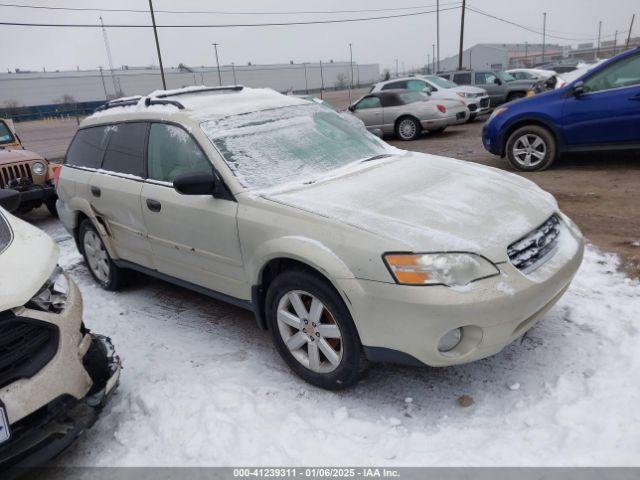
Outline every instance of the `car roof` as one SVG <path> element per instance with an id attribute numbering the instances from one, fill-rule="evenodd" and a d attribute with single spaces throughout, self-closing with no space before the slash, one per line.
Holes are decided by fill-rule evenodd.
<path id="1" fill-rule="evenodd" d="M 298 105 L 308 105 L 310 101 L 298 97 L 284 95 L 268 88 L 250 88 L 237 85 L 223 87 L 189 87 L 172 90 L 158 90 L 144 96 L 125 97 L 109 101 L 81 123 L 81 127 L 125 121 L 157 119 L 182 123 L 199 123 L 203 121 L 262 110 Z"/>

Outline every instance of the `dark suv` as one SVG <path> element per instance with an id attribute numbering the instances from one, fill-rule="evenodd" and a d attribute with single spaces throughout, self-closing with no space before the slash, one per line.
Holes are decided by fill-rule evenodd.
<path id="1" fill-rule="evenodd" d="M 490 106 L 493 108 L 504 103 L 520 98 L 525 97 L 535 82 L 531 80 L 516 80 L 513 76 L 506 72 L 502 71 L 480 70 L 460 70 L 456 71 L 441 72 L 437 75 L 453 82 L 459 85 L 471 85 L 485 89 L 490 97 Z"/>

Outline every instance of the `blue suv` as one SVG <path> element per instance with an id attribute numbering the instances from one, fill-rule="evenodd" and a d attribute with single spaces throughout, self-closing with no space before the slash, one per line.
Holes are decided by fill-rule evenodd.
<path id="1" fill-rule="evenodd" d="M 510 164 L 517 170 L 526 171 L 542 170 L 550 166 L 561 153 L 604 150 L 640 149 L 640 47 L 623 53 L 599 65 L 563 87 L 534 96 L 514 101 L 494 110 L 484 126 L 482 136 L 484 147 L 493 154 L 507 157 Z"/>

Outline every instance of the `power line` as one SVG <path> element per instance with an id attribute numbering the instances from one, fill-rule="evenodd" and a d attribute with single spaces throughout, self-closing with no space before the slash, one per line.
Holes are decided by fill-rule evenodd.
<path id="1" fill-rule="evenodd" d="M 306 11 L 302 10 L 290 11 L 274 11 L 252 12 L 228 11 L 206 10 L 154 10 L 155 13 L 188 14 L 209 14 L 232 15 L 285 15 L 308 14 L 321 14 L 352 13 L 375 12 L 396 11 L 411 10 L 435 7 L 434 3 L 429 5 L 418 5 L 414 6 L 370 9 L 336 10 L 329 10 L 321 11 L 315 10 Z M 143 13 L 148 15 L 149 10 L 137 9 L 102 8 L 80 7 L 63 7 L 39 5 L 30 5 L 7 3 L 0 3 L 0 7 L 5 7 L 33 9 L 69 11 L 109 12 Z M 442 5 L 451 5 L 458 4 L 461 2 L 449 2 Z"/>
<path id="2" fill-rule="evenodd" d="M 402 14 L 370 17 L 343 19 L 336 19 L 309 21 L 276 22 L 262 23 L 234 24 L 203 24 L 199 25 L 187 24 L 174 24 L 156 25 L 157 28 L 220 28 L 243 27 L 257 27 L 280 26 L 344 23 L 408 17 L 435 13 L 435 10 Z M 96 28 L 101 26 L 94 24 L 72 24 L 50 23 L 12 22 L 0 22 L 0 25 L 13 26 L 48 27 Z M 152 25 L 142 24 L 109 24 L 104 26 L 110 28 L 153 28 Z M 442 7 L 440 11 L 456 10 L 461 7 L 457 6 L 443 9 Z"/>
<path id="3" fill-rule="evenodd" d="M 500 17 L 494 15 L 489 13 L 467 5 L 467 10 L 471 11 L 478 14 L 509 24 L 539 35 L 542 34 L 541 30 L 526 26 L 510 20 Z M 592 40 L 594 37 L 586 37 L 572 38 L 561 36 L 549 34 L 547 30 L 546 36 L 555 39 L 569 41 Z M 613 37 L 614 34 L 602 35 L 603 38 L 609 37 Z"/>

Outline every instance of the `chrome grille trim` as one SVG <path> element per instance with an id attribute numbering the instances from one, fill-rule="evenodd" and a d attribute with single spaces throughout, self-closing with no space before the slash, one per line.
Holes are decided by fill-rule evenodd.
<path id="1" fill-rule="evenodd" d="M 558 244 L 561 231 L 560 226 L 560 218 L 554 213 L 550 218 L 537 228 L 523 237 L 510 245 L 507 250 L 509 259 L 513 265 L 521 271 L 526 274 L 535 270 L 545 263 L 556 251 Z"/>

